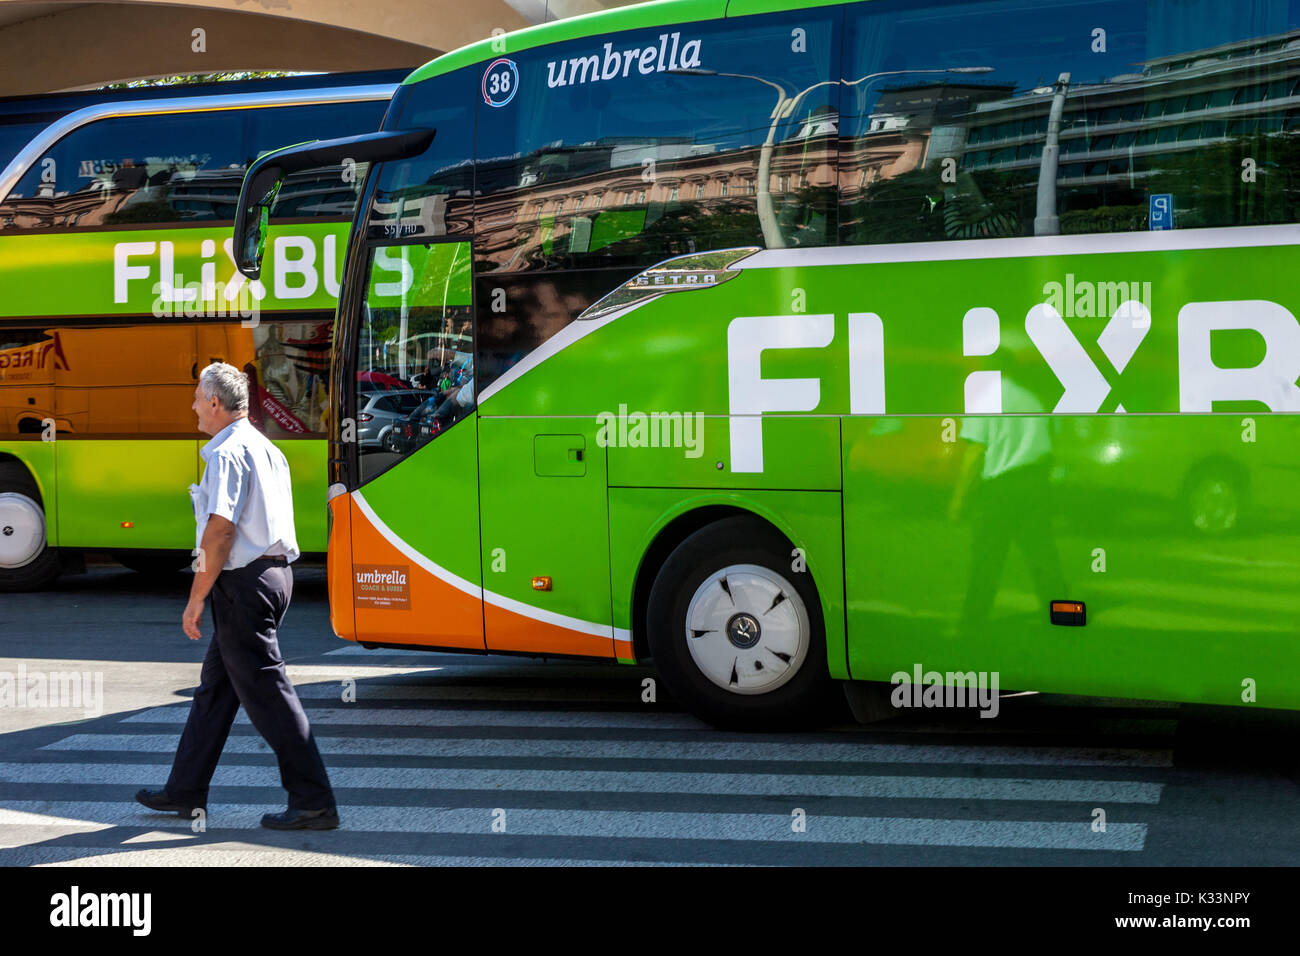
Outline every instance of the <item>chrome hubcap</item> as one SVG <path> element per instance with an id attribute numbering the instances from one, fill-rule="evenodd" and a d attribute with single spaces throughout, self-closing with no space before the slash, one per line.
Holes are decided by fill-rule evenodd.
<path id="1" fill-rule="evenodd" d="M 802 598 L 786 578 L 771 569 L 756 565 L 732 565 L 713 574 L 699 585 L 686 610 L 686 643 L 696 667 L 713 683 L 730 692 L 745 695 L 769 693 L 787 682 L 800 670 L 811 644 L 808 612 Z"/>
<path id="2" fill-rule="evenodd" d="M 29 564 L 39 556 L 45 547 L 45 521 L 42 509 L 33 499 L 15 492 L 0 493 L 0 569 L 14 569 Z"/>

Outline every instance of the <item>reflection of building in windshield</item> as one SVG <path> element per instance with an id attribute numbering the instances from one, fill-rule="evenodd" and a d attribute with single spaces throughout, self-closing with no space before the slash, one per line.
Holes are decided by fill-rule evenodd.
<path id="1" fill-rule="evenodd" d="M 1149 60 L 1140 72 L 1111 77 L 1107 83 L 1073 86 L 1062 123 L 1060 179 L 1078 184 L 1117 183 L 1129 177 L 1149 175 L 1156 168 L 1152 162 L 1236 136 L 1300 128 L 1300 30 L 1271 38 L 1246 40 L 1213 48 Z M 964 169 L 1036 167 L 1053 92 L 1048 88 L 1017 98 L 981 104 L 972 117 Z"/>
<path id="2" fill-rule="evenodd" d="M 136 165 L 129 158 L 113 172 L 92 179 L 74 192 L 55 192 L 53 185 L 31 198 L 14 197 L 0 205 L 0 215 L 11 217 L 17 229 L 59 226 L 103 226 L 139 222 L 175 223 L 191 220 L 232 220 L 245 171 L 243 167 L 211 170 L 177 168 L 175 164 L 158 166 Z M 295 174 L 287 179 L 276 199 L 275 217 L 319 217 L 325 219 L 348 220 L 356 201 L 355 187 L 344 182 L 341 166 Z M 363 167 L 357 179 L 365 178 Z"/>
<path id="3" fill-rule="evenodd" d="M 1146 230 L 1150 194 L 1172 194 L 1178 228 L 1293 222 L 1285 196 L 1285 175 L 1268 176 L 1268 169 L 1292 169 L 1290 134 L 1300 130 L 1300 30 L 1145 60 L 1136 70 L 1089 83 L 1076 76 L 1065 94 L 1056 192 L 1061 234 Z M 1036 194 L 1050 110 L 1059 89 L 1046 84 L 1012 96 L 1012 86 L 940 83 L 888 87 L 861 120 L 857 138 L 841 140 L 842 238 L 854 243 L 1033 234 Z M 1254 158 L 1260 176 L 1249 202 L 1238 195 L 1242 156 Z M 956 161 L 956 177 L 941 178 L 939 166 L 947 157 Z"/>
<path id="4" fill-rule="evenodd" d="M 480 163 L 480 183 L 500 183 L 497 189 L 485 188 L 476 212 L 482 235 L 475 255 L 490 262 L 494 271 L 511 272 L 544 267 L 547 262 L 607 259 L 610 263 L 655 261 L 674 255 L 759 241 L 756 195 L 760 147 L 756 144 L 730 150 L 684 138 L 609 137 L 594 143 L 543 148 L 522 161 L 514 158 Z M 769 184 L 783 233 L 791 244 L 822 244 L 828 241 L 824 220 L 815 235 L 807 235 L 810 209 L 823 218 L 833 202 L 835 117 L 824 108 L 788 126 L 787 137 L 774 145 Z"/>
<path id="5" fill-rule="evenodd" d="M 1006 85 L 942 81 L 907 84 L 883 90 L 873 110 L 866 119 L 867 128 L 860 137 L 844 142 L 840 157 L 840 182 L 844 199 L 850 200 L 864 188 L 881 179 L 888 179 L 927 165 L 931 156 L 942 157 L 958 155 L 965 132 L 963 126 L 969 114 L 978 104 L 1008 96 L 1014 88 Z"/>

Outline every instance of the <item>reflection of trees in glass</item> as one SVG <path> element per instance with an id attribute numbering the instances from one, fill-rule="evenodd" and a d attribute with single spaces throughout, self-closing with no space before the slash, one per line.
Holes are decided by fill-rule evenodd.
<path id="1" fill-rule="evenodd" d="M 787 195 L 774 197 L 778 226 L 782 235 L 790 247 L 824 245 L 833 241 L 837 200 L 835 187 L 805 186 L 793 190 Z"/>
<path id="2" fill-rule="evenodd" d="M 1173 194 L 1177 228 L 1217 227 L 1298 222 L 1300 213 L 1300 135 L 1254 134 L 1239 136 L 1194 149 L 1132 158 L 1133 173 L 1112 170 L 1104 179 L 1073 183 L 1068 172 L 1059 180 L 1058 191 L 1062 235 L 1146 230 L 1149 195 Z M 1038 169 L 960 171 L 955 184 L 942 182 L 942 167 L 935 166 L 876 181 L 865 188 L 860 198 L 846 202 L 841 209 L 841 242 L 878 243 L 1032 235 Z M 1243 181 L 1243 159 L 1255 160 L 1255 182 Z"/>
<path id="3" fill-rule="evenodd" d="M 1036 179 L 1034 173 L 989 171 L 959 172 L 956 183 L 943 182 L 941 164 L 915 170 L 869 184 L 859 199 L 846 203 L 841 211 L 841 241 L 847 243 L 900 242 L 1027 235 L 1032 231 Z"/>
<path id="4" fill-rule="evenodd" d="M 1144 200 L 1139 203 L 1128 205 L 1124 204 L 1104 205 L 1091 208 L 1062 211 L 1059 215 L 1061 235 L 1071 235 L 1116 232 L 1141 231 L 1147 228 L 1148 203 Z M 1126 191 L 1124 197 L 1120 197 L 1121 202 L 1132 194 Z"/>
<path id="5" fill-rule="evenodd" d="M 1175 221 L 1177 228 L 1292 223 L 1300 219 L 1300 134 L 1266 135 L 1256 134 L 1240 136 L 1204 147 L 1142 160 L 1142 167 L 1153 171 L 1138 180 L 1150 193 L 1171 193 L 1174 197 Z M 1255 182 L 1243 182 L 1243 159 L 1255 160 Z"/>

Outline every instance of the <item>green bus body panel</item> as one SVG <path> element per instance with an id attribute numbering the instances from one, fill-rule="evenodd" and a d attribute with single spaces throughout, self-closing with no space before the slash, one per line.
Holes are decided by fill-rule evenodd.
<path id="1" fill-rule="evenodd" d="M 728 470 L 729 419 L 717 416 L 701 418 L 699 449 L 675 447 L 609 447 L 610 486 L 702 488 L 755 488 L 840 490 L 840 425 L 837 417 L 771 415 L 763 419 L 764 442 L 774 447 L 798 448 L 797 455 L 770 456 L 763 473 L 735 473 Z M 674 423 L 661 420 L 655 434 L 672 433 Z M 659 408 L 635 397 L 633 408 Z M 630 421 L 628 431 L 634 433 L 635 423 Z M 698 449 L 699 457 L 689 455 Z"/>
<path id="2" fill-rule="evenodd" d="M 963 357 L 963 318 L 970 308 L 990 308 L 1000 317 L 1004 338 L 1017 337 L 1018 355 L 1033 347 L 1022 330 L 1027 311 L 1046 300 L 1043 288 L 1054 281 L 1069 290 L 1123 281 L 1126 286 L 1149 287 L 1151 327 L 1121 375 L 1113 375 L 1100 412 L 1179 413 L 1179 312 L 1190 303 L 1270 302 L 1300 316 L 1300 298 L 1290 280 L 1298 254 L 1294 247 L 1260 247 L 753 269 L 718 287 L 663 295 L 580 338 L 482 402 L 485 415 L 588 415 L 610 412 L 698 412 L 710 417 L 729 414 L 728 328 L 734 318 L 752 316 L 784 316 L 792 324 L 821 315 L 834 316 L 834 337 L 824 348 L 772 348 L 762 353 L 762 378 L 818 378 L 821 397 L 813 415 L 849 413 L 848 313 L 878 314 L 884 329 L 884 374 L 888 414 L 962 415 L 965 380 L 980 360 Z M 1217 332 L 1212 340 L 1214 361 L 1220 368 L 1253 367 L 1264 357 L 1264 341 L 1252 330 Z M 1064 321 L 1097 368 L 1111 368 L 1097 341 L 1113 312 L 1100 316 L 1079 295 Z M 1052 411 L 1061 396 L 1062 385 L 1040 358 L 1024 383 L 1040 407 L 1005 411 Z M 764 416 L 764 444 L 776 452 L 763 458 L 779 469 L 783 441 L 776 420 L 796 412 Z M 729 452 L 724 428 L 721 441 L 706 441 L 702 457 L 713 466 Z M 1218 402 L 1214 411 L 1269 412 L 1261 402 Z M 789 308 L 796 293 L 806 300 L 802 309 Z M 805 435 L 802 427 L 789 433 L 793 441 Z"/>
<path id="3" fill-rule="evenodd" d="M 182 285 L 201 282 L 204 263 L 213 266 L 213 282 L 225 287 L 244 282 L 222 247 L 230 238 L 229 226 L 143 229 L 45 234 L 0 235 L 0 286 L 6 293 L 0 300 L 0 318 L 71 316 L 155 315 L 185 318 L 186 302 L 162 304 L 156 287 L 170 254 L 173 275 L 180 274 Z M 348 224 L 335 221 L 272 225 L 260 284 L 266 296 L 257 302 L 260 310 L 334 310 L 338 300 L 327 291 L 324 269 L 333 266 L 330 282 L 337 283 L 344 257 Z M 240 319 L 238 298 L 220 303 L 229 316 Z M 212 256 L 202 255 L 205 240 L 214 243 Z M 220 300 L 208 299 L 205 307 L 213 310 Z M 203 304 L 196 298 L 191 310 Z"/>
<path id="4" fill-rule="evenodd" d="M 722 18 L 727 10 L 726 0 L 658 0 L 601 11 L 583 16 L 544 23 L 473 43 L 447 53 L 417 69 L 403 81 L 403 85 L 409 85 L 442 75 L 464 66 L 548 44 L 585 37 L 649 27 L 666 26 Z"/>
<path id="5" fill-rule="evenodd" d="M 476 585 L 482 585 L 479 542 L 478 459 L 475 416 L 470 415 L 393 467 L 362 486 L 360 490 L 371 508 L 400 539 L 441 567 Z M 436 630 L 436 622 L 430 622 L 430 630 Z"/>
<path id="6" fill-rule="evenodd" d="M 845 638 L 844 571 L 840 495 L 832 492 L 756 491 L 733 492 L 699 491 L 685 494 L 675 490 L 644 488 L 611 488 L 609 494 L 610 545 L 615 628 L 631 629 L 632 603 L 636 579 L 648 548 L 664 528 L 677 517 L 700 508 L 723 505 L 746 510 L 768 520 L 802 550 L 807 569 L 817 587 L 825 620 L 829 674 L 841 680 L 849 677 Z"/>
<path id="7" fill-rule="evenodd" d="M 592 419 L 506 419 L 479 417 L 479 432 L 483 565 L 487 590 L 541 609 L 596 624 L 611 625 L 610 572 L 605 451 L 595 443 L 596 428 Z M 552 577 L 552 591 L 532 590 L 534 576 Z M 581 463 L 569 457 L 570 448 L 583 450 Z"/>
<path id="8" fill-rule="evenodd" d="M 229 227 L 209 226 L 0 236 L 0 285 L 7 291 L 0 303 L 0 318 L 30 318 L 46 327 L 83 318 L 90 321 L 146 315 L 182 323 L 198 318 L 229 322 L 242 320 L 255 296 L 224 297 L 219 289 L 236 281 L 236 272 L 223 247 L 229 239 Z M 203 474 L 198 449 L 207 438 L 196 434 L 196 440 L 91 438 L 72 437 L 55 442 L 61 453 L 50 453 L 48 464 L 29 442 L 12 443 L 13 453 L 33 471 L 56 466 L 57 480 L 42 470 L 40 480 L 47 507 L 47 537 L 52 546 L 77 547 L 193 549 L 194 522 L 185 488 Z M 268 314 L 289 310 L 335 311 L 337 301 L 328 283 L 337 283 L 345 253 L 347 223 L 276 224 L 271 230 L 258 308 Z M 275 441 L 289 460 L 294 487 L 295 526 L 301 551 L 324 552 L 327 543 L 326 470 L 327 442 L 310 438 Z M 180 286 L 203 281 L 205 265 L 211 272 L 217 295 L 205 301 L 162 303 L 158 284 L 168 258 L 173 276 L 180 275 Z M 183 356 L 196 348 L 192 323 L 175 330 L 184 346 L 165 340 L 163 325 L 151 337 L 161 351 L 184 365 L 183 375 L 188 378 L 192 361 Z M 74 372 L 64 372 L 63 388 L 75 389 Z M 202 255 L 205 241 L 212 246 L 212 255 Z"/>
<path id="9" fill-rule="evenodd" d="M 605 323 L 584 319 L 563 332 L 573 339 L 488 396 L 482 416 L 540 416 L 616 425 L 607 432 L 614 625 L 629 626 L 631 590 L 640 557 L 668 516 L 708 500 L 842 489 L 848 660 L 828 633 L 830 655 L 839 675 L 886 680 L 897 672 L 999 670 L 1003 688 L 1240 704 L 1252 686 L 1262 706 L 1300 708 L 1300 665 L 1294 621 L 1300 608 L 1300 505 L 1294 491 L 1300 468 L 1300 417 L 1271 413 L 1261 400 L 1214 401 L 1211 414 L 1180 413 L 1192 376 L 1181 372 L 1179 324 L 1206 302 L 1223 314 L 1248 314 L 1262 305 L 1289 324 L 1300 311 L 1293 281 L 1296 247 L 1261 246 L 899 262 L 807 264 L 814 252 L 789 252 L 790 267 L 752 268 L 716 287 L 663 295 Z M 730 472 L 728 330 L 735 319 L 754 316 L 834 323 L 824 348 L 767 349 L 759 361 L 762 379 L 817 379 L 820 399 L 808 413 L 767 413 L 762 418 L 762 472 Z M 1055 295 L 1070 333 L 1107 384 L 1096 414 L 1053 414 L 1064 386 L 1025 334 L 1026 315 Z M 1005 434 L 1040 429 L 1051 454 L 1007 480 L 976 479 L 962 513 L 952 514 L 963 458 L 977 443 L 963 436 L 992 422 Z M 877 316 L 883 332 L 884 415 L 850 415 L 849 314 Z M 1098 343 L 1107 324 L 1141 321 L 1075 291 L 1118 281 L 1150 309 L 1150 326 L 1120 373 Z M 630 438 L 637 413 L 700 412 L 704 418 L 701 448 L 641 446 Z M 1265 339 L 1250 328 L 1212 334 L 1209 354 L 1219 369 L 1252 368 L 1265 359 Z M 966 377 L 991 366 L 1002 373 L 1003 416 L 965 416 Z M 963 317 L 974 308 L 994 310 L 1002 343 L 988 359 L 963 355 Z M 1086 602 L 1088 623 L 1080 629 L 1049 624 L 1047 604 L 1060 599 Z M 765 514 L 795 542 L 805 541 L 804 519 L 774 503 Z M 644 493 L 657 503 L 644 514 L 628 503 Z M 534 496 L 527 507 L 551 510 Z"/>
<path id="10" fill-rule="evenodd" d="M 36 479 L 45 503 L 48 542 L 51 546 L 120 549 L 194 549 L 195 523 L 187 487 L 201 478 L 203 465 L 198 452 L 205 440 L 130 439 L 62 440 L 51 442 L 25 441 L 0 442 L 0 454 L 8 453 L 24 464 Z M 295 530 L 301 552 L 325 552 L 327 542 L 326 469 L 327 441 L 315 439 L 274 442 L 285 453 L 293 478 Z"/>
<path id="11" fill-rule="evenodd" d="M 141 440 L 58 441 L 58 458 L 60 543 L 68 542 L 80 547 L 194 549 L 195 519 L 187 488 L 197 480 L 197 441 L 145 439 Z M 134 527 L 122 528 L 122 522 L 131 522 Z"/>
<path id="12" fill-rule="evenodd" d="M 273 444 L 283 452 L 290 469 L 294 507 L 294 526 L 300 552 L 325 552 L 328 544 L 327 465 L 328 453 L 328 441 L 321 439 L 295 439 L 291 440 L 274 440 Z M 203 469 L 200 457 L 200 475 Z"/>
<path id="13" fill-rule="evenodd" d="M 1255 682 L 1260 706 L 1300 708 L 1296 620 L 1300 618 L 1300 506 L 1295 493 L 1300 422 L 1293 416 L 1257 416 L 1255 442 L 1243 443 L 1241 416 L 1052 416 L 1057 430 L 1050 469 L 1028 467 L 985 482 L 971 502 L 970 513 L 954 520 L 949 510 L 962 442 L 943 442 L 943 418 L 845 419 L 844 521 L 851 639 L 850 666 L 854 678 L 885 680 L 920 663 L 927 672 L 999 671 L 1001 688 L 1240 705 L 1245 681 Z M 1202 473 L 1235 484 L 1251 501 L 1237 533 L 1214 536 L 1197 527 L 1187 481 Z M 1083 601 L 1088 620 L 1084 627 L 1052 626 L 1046 604 L 1052 598 Z M 1011 427 L 1025 418 L 1006 416 Z"/>
<path id="14" fill-rule="evenodd" d="M 7 455 L 11 455 L 26 467 L 33 477 L 42 496 L 45 514 L 47 543 L 54 547 L 59 541 L 57 466 L 57 443 L 34 440 L 10 441 L 0 441 L 0 459 Z"/>

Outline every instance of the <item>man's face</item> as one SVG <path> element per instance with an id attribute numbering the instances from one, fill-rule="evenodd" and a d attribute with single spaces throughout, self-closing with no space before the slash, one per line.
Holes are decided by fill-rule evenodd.
<path id="1" fill-rule="evenodd" d="M 196 385 L 194 402 L 192 407 L 198 418 L 198 430 L 210 435 L 215 435 L 222 427 L 218 422 L 220 404 L 215 397 L 207 398 L 203 395 L 201 387 Z"/>

